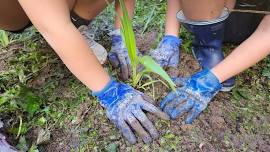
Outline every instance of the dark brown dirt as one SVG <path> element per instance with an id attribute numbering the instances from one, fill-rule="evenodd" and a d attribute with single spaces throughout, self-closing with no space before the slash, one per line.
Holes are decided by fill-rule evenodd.
<path id="1" fill-rule="evenodd" d="M 81 124 L 84 120 L 90 110 L 90 104 L 89 102 L 85 102 L 83 103 L 82 103 L 78 109 L 77 114 L 77 119 L 75 123 L 73 124 L 77 125 Z"/>
<path id="2" fill-rule="evenodd" d="M 7 70 L 8 68 L 8 67 L 5 61 L 4 60 L 0 60 L 0 73 L 1 73 Z"/>
<path id="3" fill-rule="evenodd" d="M 46 80 L 52 76 L 52 72 L 53 72 L 50 67 L 51 66 L 48 66 L 44 68 L 38 75 L 38 76 L 35 77 L 28 82 L 28 85 L 36 89 L 42 87 L 42 86 L 46 81 Z"/>
<path id="4" fill-rule="evenodd" d="M 56 130 L 52 132 L 52 139 L 49 144 L 45 146 L 46 152 L 67 152 L 78 149 L 80 143 L 79 138 L 79 137 L 78 133 L 74 132 L 71 129 L 69 132 L 61 130 Z"/>
<path id="5" fill-rule="evenodd" d="M 0 49 L 0 73 L 1 73 L 8 70 L 8 68 L 7 59 L 11 57 L 18 48 L 22 46 L 18 44 L 15 44 L 11 46 L 4 49 Z"/>
<path id="6" fill-rule="evenodd" d="M 141 35 L 138 35 L 140 34 L 136 35 L 137 42 L 137 46 L 139 50 L 143 53 L 146 53 L 152 49 L 153 49 L 153 46 L 155 43 L 157 35 L 157 32 L 155 31 L 145 34 Z"/>

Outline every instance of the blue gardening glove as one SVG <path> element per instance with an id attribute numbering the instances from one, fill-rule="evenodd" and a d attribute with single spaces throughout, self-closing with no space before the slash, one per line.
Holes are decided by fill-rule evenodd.
<path id="1" fill-rule="evenodd" d="M 177 67 L 179 63 L 180 53 L 180 52 L 179 48 L 182 42 L 182 40 L 174 36 L 169 35 L 165 35 L 162 40 L 159 44 L 157 48 L 158 49 L 153 50 L 150 54 L 162 67 Z"/>
<path id="2" fill-rule="evenodd" d="M 142 138 L 145 143 L 150 143 L 154 139 L 158 138 L 159 134 L 158 132 L 152 123 L 147 117 L 144 111 L 152 113 L 161 118 L 165 119 L 169 119 L 169 116 L 151 103 L 153 102 L 150 98 L 126 84 L 117 82 L 115 80 L 111 80 L 107 85 L 102 91 L 93 93 L 93 95 L 97 97 L 101 104 L 106 110 L 107 116 L 110 120 L 120 131 L 123 135 L 130 143 L 134 144 L 137 140 L 134 132 L 140 137 Z"/>
<path id="3" fill-rule="evenodd" d="M 128 55 L 128 51 L 121 36 L 120 29 L 118 29 L 111 32 L 112 40 L 112 45 L 111 50 L 108 55 L 108 58 L 110 62 L 114 68 L 120 68 L 121 72 L 121 77 L 123 80 L 127 80 L 131 75 L 132 73 L 130 60 Z M 137 52 L 140 56 L 140 53 L 137 49 Z"/>
<path id="4" fill-rule="evenodd" d="M 187 112 L 189 112 L 189 113 L 184 123 L 191 124 L 207 106 L 214 96 L 219 92 L 222 87 L 218 79 L 210 70 L 206 69 L 193 75 L 189 78 L 188 79 L 176 78 L 175 81 L 178 86 L 181 82 L 183 86 L 176 89 L 178 91 L 169 93 L 161 102 L 160 105 L 164 112 L 168 113 L 172 119 L 175 119 L 180 116 Z"/>
<path id="5" fill-rule="evenodd" d="M 0 133 L 0 152 L 20 152 L 17 150 L 12 146 L 7 143 L 6 138 L 5 136 Z M 1 129 L 1 125 L 0 127 Z"/>

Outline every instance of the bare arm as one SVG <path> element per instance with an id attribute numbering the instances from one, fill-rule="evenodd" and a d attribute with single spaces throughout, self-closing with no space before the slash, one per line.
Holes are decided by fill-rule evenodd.
<path id="1" fill-rule="evenodd" d="M 176 17 L 177 12 L 181 10 L 181 7 L 180 0 L 167 0 L 167 5 L 166 18 L 165 35 L 172 35 L 178 37 L 180 28 L 180 24 Z"/>
<path id="2" fill-rule="evenodd" d="M 28 16 L 35 26 L 54 49 L 59 56 L 72 73 L 90 89 L 94 91 L 98 91 L 102 90 L 109 80 L 109 76 L 99 63 L 95 56 L 92 52 L 88 46 L 86 42 L 79 32 L 70 21 L 69 14 L 69 9 L 66 0 L 19 0 L 19 2 L 22 6 Z"/>
<path id="3" fill-rule="evenodd" d="M 270 42 L 269 44 L 270 36 L 270 14 L 263 19 L 263 20 L 256 31 L 245 41 L 239 46 L 226 58 L 219 64 L 212 69 L 212 71 L 219 79 L 222 82 L 239 73 L 243 71 L 256 63 L 265 57 L 270 53 Z"/>

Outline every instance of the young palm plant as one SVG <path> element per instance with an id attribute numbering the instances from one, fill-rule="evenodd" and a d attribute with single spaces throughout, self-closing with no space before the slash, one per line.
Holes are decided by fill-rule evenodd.
<path id="1" fill-rule="evenodd" d="M 121 18 L 121 34 L 123 39 L 125 43 L 126 49 L 127 47 L 129 57 L 131 61 L 132 75 L 132 87 L 136 87 L 142 78 L 145 77 L 149 78 L 152 82 L 154 82 L 149 74 L 151 73 L 155 73 L 162 77 L 169 85 L 172 90 L 175 90 L 175 85 L 174 83 L 169 76 L 163 69 L 159 64 L 158 64 L 149 56 L 137 56 L 135 35 L 133 30 L 131 18 L 130 20 L 127 9 L 123 0 L 119 0 L 121 8 L 123 15 Z M 139 64 L 143 65 L 144 69 L 140 71 L 137 71 L 138 68 L 137 68 Z"/>

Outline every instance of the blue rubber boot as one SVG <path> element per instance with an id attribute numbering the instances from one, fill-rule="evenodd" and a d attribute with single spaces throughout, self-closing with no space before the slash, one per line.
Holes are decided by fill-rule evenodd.
<path id="1" fill-rule="evenodd" d="M 193 35 L 194 36 L 192 44 L 192 51 L 194 56 L 197 60 L 202 68 L 203 69 L 210 69 L 212 68 L 219 63 L 224 59 L 224 55 L 222 50 L 222 46 L 224 34 L 224 26 L 225 28 L 224 22 L 227 18 L 229 16 L 229 12 L 225 9 L 223 13 L 218 19 L 210 21 L 191 21 L 185 18 L 185 17 L 182 11 L 178 12 L 177 17 L 180 22 L 186 27 L 188 31 L 190 31 Z M 234 86 L 235 82 L 235 78 L 231 78 L 222 83 L 222 87 L 221 91 L 230 91 Z"/>

